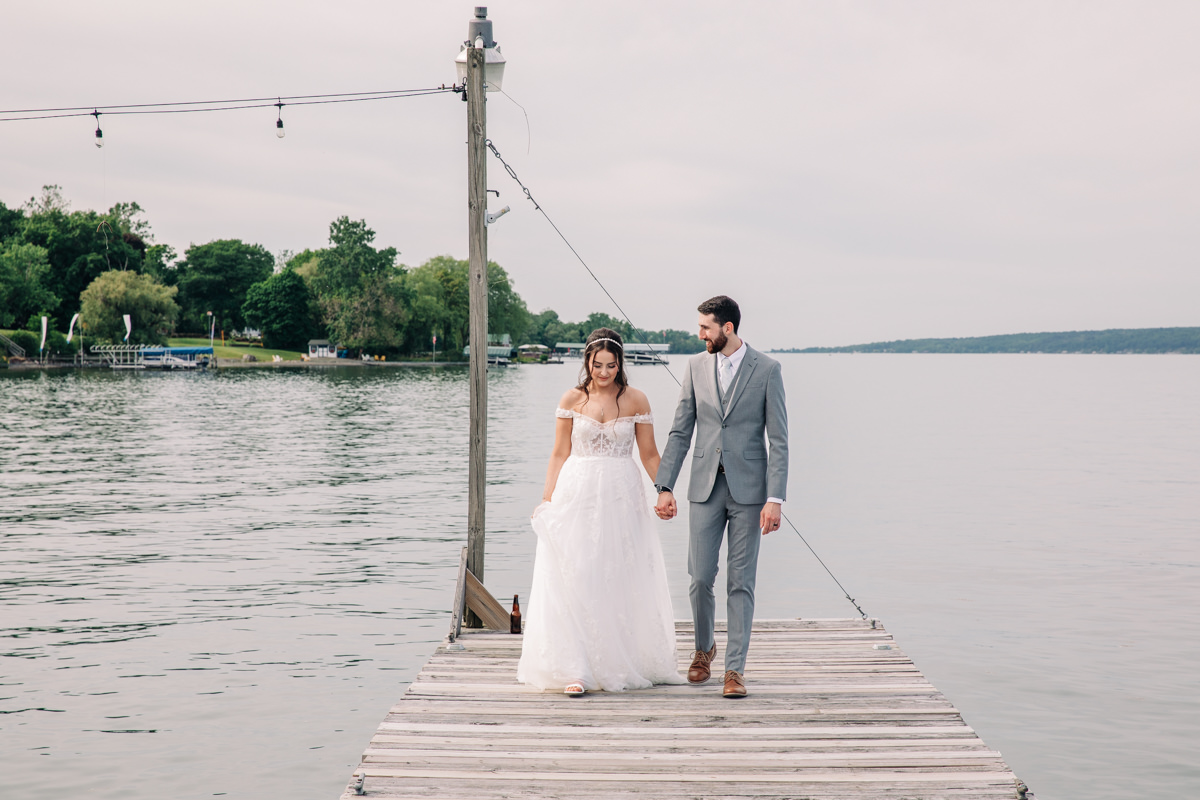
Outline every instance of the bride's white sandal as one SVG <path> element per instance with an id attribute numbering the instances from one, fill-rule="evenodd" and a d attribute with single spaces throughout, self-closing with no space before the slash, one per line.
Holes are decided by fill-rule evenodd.
<path id="1" fill-rule="evenodd" d="M 587 692 L 581 683 L 577 682 L 566 685 L 564 694 L 571 697 L 581 697 Z"/>

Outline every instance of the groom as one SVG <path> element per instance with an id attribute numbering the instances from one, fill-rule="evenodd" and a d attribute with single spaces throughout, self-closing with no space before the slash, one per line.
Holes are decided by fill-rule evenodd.
<path id="1" fill-rule="evenodd" d="M 727 614 L 728 648 L 725 658 L 723 697 L 738 698 L 747 696 L 743 675 L 753 618 L 756 571 L 760 537 L 779 528 L 788 472 L 788 438 L 784 388 L 779 363 L 749 347 L 739 337 L 740 309 L 730 297 L 716 296 L 699 305 L 699 335 L 708 350 L 689 359 L 676 412 L 656 478 L 658 516 L 668 520 L 678 512 L 672 490 L 695 431 L 696 437 L 688 495 L 690 506 L 689 574 L 696 648 L 688 674 L 689 683 L 705 683 L 711 676 L 711 663 L 716 654 L 714 630 L 715 603 L 714 588 L 722 540 L 728 528 L 727 569 Z"/>

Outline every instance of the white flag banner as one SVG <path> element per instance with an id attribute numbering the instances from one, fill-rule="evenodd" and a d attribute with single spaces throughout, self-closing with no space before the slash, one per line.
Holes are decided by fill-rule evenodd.
<path id="1" fill-rule="evenodd" d="M 42 336 L 41 340 L 40 351 L 44 351 L 45 344 L 47 336 L 48 324 L 48 319 L 45 315 L 41 317 L 42 329 Z"/>
<path id="2" fill-rule="evenodd" d="M 70 322 L 68 334 L 66 338 L 67 343 L 69 344 L 73 337 L 73 331 L 75 324 L 79 318 L 79 314 L 77 313 L 73 315 L 73 316 Z"/>
<path id="3" fill-rule="evenodd" d="M 131 332 L 132 327 L 131 324 L 131 316 L 128 314 L 123 315 L 125 325 L 127 332 L 124 341 L 128 342 Z"/>

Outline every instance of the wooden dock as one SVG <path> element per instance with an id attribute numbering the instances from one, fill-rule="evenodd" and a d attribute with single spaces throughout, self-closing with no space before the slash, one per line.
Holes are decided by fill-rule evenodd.
<path id="1" fill-rule="evenodd" d="M 592 693 L 576 699 L 523 687 L 514 680 L 522 638 L 508 633 L 464 631 L 458 641 L 465 649 L 451 650 L 443 643 L 381 725 L 358 766 L 368 797 L 473 800 L 496 798 L 740 798 L 903 798 L 907 800 L 1022 798 L 1025 790 L 998 753 L 988 748 L 941 693 L 929 683 L 876 620 L 756 620 L 746 671 L 749 698 L 728 701 L 720 696 L 721 655 L 725 650 L 724 632 L 719 632 L 713 680 L 702 686 L 663 686 L 625 693 Z M 693 647 L 691 622 L 676 623 L 679 663 L 685 671 Z M 342 798 L 356 797 L 349 787 Z"/>

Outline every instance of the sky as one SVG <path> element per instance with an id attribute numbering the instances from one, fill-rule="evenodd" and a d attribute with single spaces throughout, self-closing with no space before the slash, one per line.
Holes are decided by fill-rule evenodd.
<path id="1" fill-rule="evenodd" d="M 741 304 L 743 336 L 759 349 L 841 345 L 893 339 L 1112 328 L 1200 325 L 1200 47 L 1200 4 L 1162 1 L 707 2 L 501 0 L 487 5 L 507 65 L 502 94 L 488 95 L 488 136 L 637 326 L 694 330 L 699 301 L 726 293 Z M 156 241 L 182 252 L 190 245 L 235 237 L 278 253 L 326 246 L 330 222 L 343 215 L 363 220 L 412 267 L 437 254 L 467 258 L 465 103 L 448 93 L 416 98 L 281 109 L 287 137 L 275 138 L 275 108 L 206 114 L 101 117 L 106 147 L 96 149 L 92 117 L 0 123 L 0 201 L 13 208 L 56 183 L 75 209 L 102 209 L 130 200 L 142 206 Z M 455 82 L 454 63 L 474 5 L 423 0 L 95 2 L 18 3 L 4 12 L 0 110 L 427 88 Z M 490 206 L 513 209 L 489 229 L 489 256 L 507 270 L 532 312 L 552 307 L 567 321 L 617 310 L 497 161 L 489 159 Z"/>

